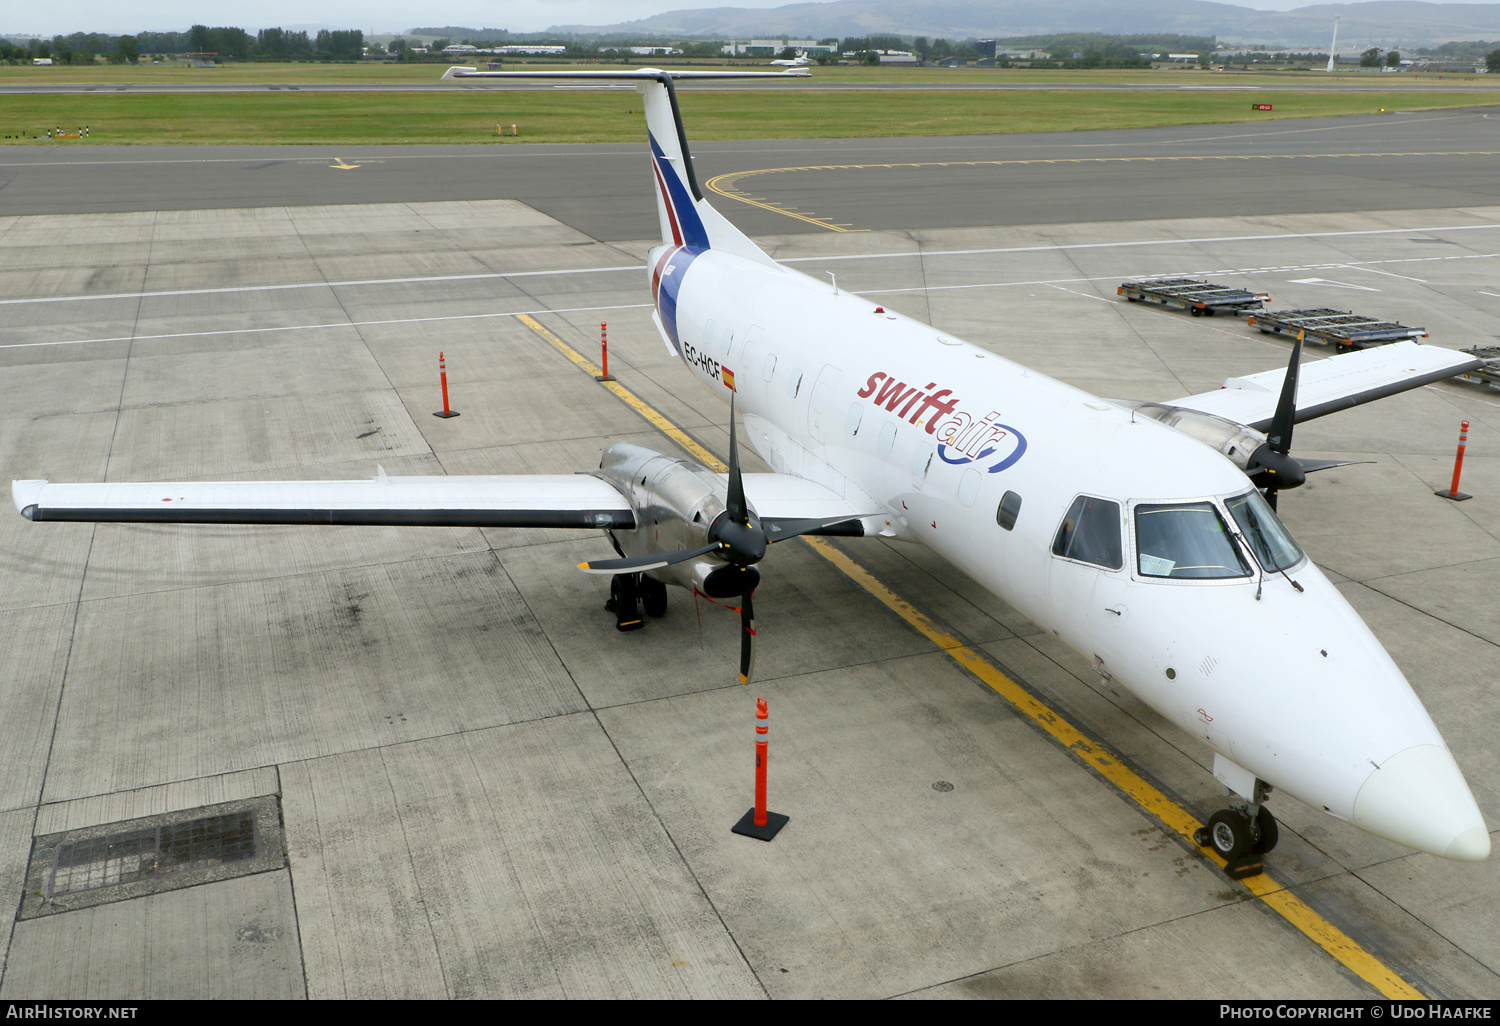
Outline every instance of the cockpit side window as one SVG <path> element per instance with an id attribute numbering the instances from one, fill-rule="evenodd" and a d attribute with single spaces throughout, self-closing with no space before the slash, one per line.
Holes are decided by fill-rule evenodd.
<path id="1" fill-rule="evenodd" d="M 1226 500 L 1226 506 L 1243 533 L 1244 539 L 1267 571 L 1272 573 L 1289 568 L 1302 560 L 1303 553 L 1268 503 L 1257 490 Z"/>
<path id="2" fill-rule="evenodd" d="M 1134 511 L 1139 574 L 1149 577 L 1211 579 L 1249 576 L 1250 572 L 1223 519 L 1211 502 L 1164 505 L 1137 505 Z"/>
<path id="3" fill-rule="evenodd" d="M 1054 555 L 1113 569 L 1119 569 L 1123 566 L 1120 505 L 1113 501 L 1087 496 L 1079 496 L 1070 507 L 1056 535 L 1052 549 Z"/>

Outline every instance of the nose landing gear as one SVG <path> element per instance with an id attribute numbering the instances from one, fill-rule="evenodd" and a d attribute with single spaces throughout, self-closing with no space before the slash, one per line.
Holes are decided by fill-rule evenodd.
<path id="1" fill-rule="evenodd" d="M 1213 814 L 1204 826 L 1195 832 L 1194 839 L 1200 846 L 1211 848 L 1229 863 L 1225 869 L 1232 878 L 1239 879 L 1259 874 L 1262 870 L 1260 857 L 1274 849 L 1280 837 L 1276 821 L 1264 804 L 1240 801 Z"/>

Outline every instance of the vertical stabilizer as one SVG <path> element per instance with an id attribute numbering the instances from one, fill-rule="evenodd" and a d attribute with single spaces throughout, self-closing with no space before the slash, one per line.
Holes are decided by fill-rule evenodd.
<path id="1" fill-rule="evenodd" d="M 807 68 L 791 68 L 778 72 L 669 71 L 647 68 L 624 70 L 487 72 L 452 66 L 442 78 L 449 80 L 473 78 L 507 78 L 635 81 L 643 99 L 653 166 L 652 174 L 663 243 L 700 250 L 715 249 L 776 267 L 780 266 L 705 201 L 695 175 L 673 83 L 677 79 L 777 79 L 809 77 Z"/>
<path id="2" fill-rule="evenodd" d="M 653 175 L 663 244 L 704 249 L 716 249 L 776 266 L 771 259 L 704 199 L 693 167 L 671 74 L 660 73 L 660 78 L 640 82 L 637 87 L 642 96 L 653 162 Z"/>

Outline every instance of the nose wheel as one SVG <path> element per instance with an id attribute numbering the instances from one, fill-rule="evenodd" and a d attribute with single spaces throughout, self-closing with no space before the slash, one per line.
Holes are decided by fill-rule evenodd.
<path id="1" fill-rule="evenodd" d="M 1260 871 L 1259 857 L 1273 850 L 1280 838 L 1276 821 L 1265 805 L 1259 805 L 1252 813 L 1249 807 L 1230 807 L 1214 813 L 1203 827 L 1196 831 L 1194 839 L 1200 846 L 1212 849 L 1229 863 L 1231 875 L 1248 876 Z M 1236 867 L 1250 871 L 1236 875 Z"/>

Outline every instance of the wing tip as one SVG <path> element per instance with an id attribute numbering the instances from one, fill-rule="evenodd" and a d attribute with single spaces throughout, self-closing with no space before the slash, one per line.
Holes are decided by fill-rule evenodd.
<path id="1" fill-rule="evenodd" d="M 28 480 L 24 481 L 13 481 L 12 488 L 13 500 L 18 511 L 29 520 L 36 520 L 35 515 L 39 505 L 41 491 L 47 484 L 47 480 Z"/>

